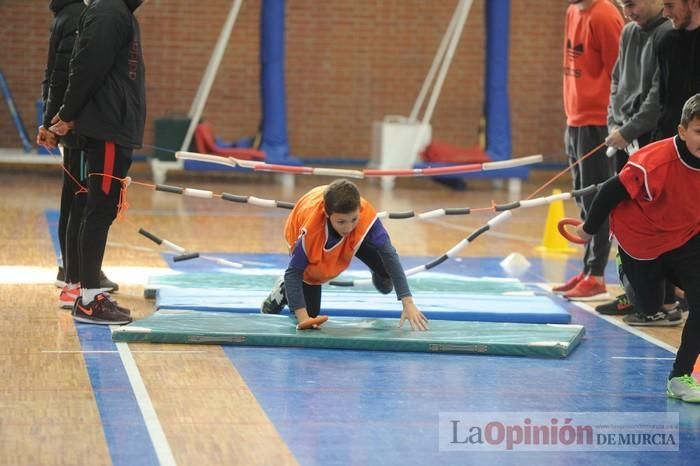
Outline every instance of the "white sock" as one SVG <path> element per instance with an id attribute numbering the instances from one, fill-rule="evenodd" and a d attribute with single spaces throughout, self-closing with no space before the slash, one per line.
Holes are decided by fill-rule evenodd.
<path id="1" fill-rule="evenodd" d="M 679 307 L 680 304 L 677 300 L 675 303 L 671 304 L 664 304 L 663 306 L 663 310 L 667 312 L 672 311 Z"/>
<path id="2" fill-rule="evenodd" d="M 81 295 L 83 304 L 87 304 L 93 301 L 97 295 L 101 293 L 101 291 L 98 287 L 97 289 L 82 289 L 81 291 Z"/>

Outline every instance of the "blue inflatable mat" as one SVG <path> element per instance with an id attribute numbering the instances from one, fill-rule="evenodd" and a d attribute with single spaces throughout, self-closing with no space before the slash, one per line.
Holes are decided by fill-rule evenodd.
<path id="1" fill-rule="evenodd" d="M 273 315 L 217 313 L 183 310 L 164 310 L 149 317 L 112 330 L 113 341 L 128 342 L 214 344 L 249 346 L 271 346 L 386 351 L 404 351 L 504 355 L 565 358 L 580 342 L 585 332 L 582 325 L 569 325 L 434 321 L 426 332 L 412 331 L 409 326 L 399 327 L 398 319 L 378 319 L 351 317 L 333 317 L 318 330 L 296 331 L 296 320 L 287 316 Z"/>
<path id="2" fill-rule="evenodd" d="M 421 293 L 414 296 L 415 302 L 429 320 L 442 320 L 496 322 L 544 323 L 561 324 L 570 323 L 571 315 L 547 296 L 512 296 L 457 293 Z M 218 289 L 190 289 L 162 288 L 157 292 L 156 309 L 182 309 L 217 312 L 248 313 L 259 312 L 262 300 L 267 296 L 266 292 L 246 290 Z M 343 316 L 385 318 L 400 318 L 402 307 L 394 294 L 384 295 L 374 292 L 336 293 L 324 290 L 322 301 L 322 313 L 331 316 Z"/>

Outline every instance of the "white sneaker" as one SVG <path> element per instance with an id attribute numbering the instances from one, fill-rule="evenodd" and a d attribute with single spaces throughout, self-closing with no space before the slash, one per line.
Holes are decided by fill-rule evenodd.
<path id="1" fill-rule="evenodd" d="M 686 402 L 693 403 L 700 403 L 700 385 L 691 375 L 684 375 L 679 377 L 675 377 L 668 380 L 667 385 L 667 395 L 671 398 L 679 399 Z"/>
<path id="2" fill-rule="evenodd" d="M 266 314 L 279 314 L 287 303 L 283 277 L 279 277 L 276 281 L 270 294 L 261 305 L 261 313 Z"/>

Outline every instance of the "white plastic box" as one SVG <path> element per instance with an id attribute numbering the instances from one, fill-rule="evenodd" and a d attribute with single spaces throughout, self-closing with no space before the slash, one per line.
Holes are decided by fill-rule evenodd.
<path id="1" fill-rule="evenodd" d="M 419 122 L 413 122 L 403 116 L 387 115 L 383 121 L 377 121 L 373 123 L 372 132 L 372 149 L 370 163 L 370 167 L 381 169 L 411 169 L 418 159 L 418 156 L 431 141 L 432 132 L 430 123 L 423 125 Z M 383 189 L 393 189 L 395 177 L 391 176 L 381 177 L 381 185 Z"/>

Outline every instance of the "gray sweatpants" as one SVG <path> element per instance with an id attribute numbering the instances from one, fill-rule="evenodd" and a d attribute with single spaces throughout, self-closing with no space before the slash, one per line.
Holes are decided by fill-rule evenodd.
<path id="1" fill-rule="evenodd" d="M 602 183 L 614 175 L 615 164 L 614 159 L 606 156 L 606 147 L 604 146 L 582 162 L 572 167 L 573 189 L 577 190 L 595 184 Z M 605 140 L 608 133 L 607 126 L 585 126 L 581 127 L 567 127 L 565 135 L 565 147 L 570 165 L 572 165 L 594 148 Z M 583 272 L 598 276 L 603 276 L 611 246 L 608 220 L 585 246 L 583 261 Z M 592 203 L 594 194 L 575 199 L 580 210 L 580 218 L 585 221 L 588 212 Z"/>

